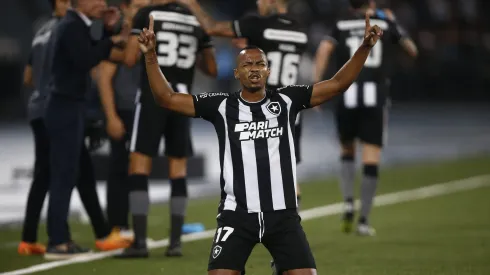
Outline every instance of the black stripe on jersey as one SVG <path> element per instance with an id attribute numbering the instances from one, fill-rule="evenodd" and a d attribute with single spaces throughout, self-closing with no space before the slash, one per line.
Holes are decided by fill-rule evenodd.
<path id="1" fill-rule="evenodd" d="M 295 183 L 294 179 L 292 163 L 291 159 L 292 159 L 290 147 L 294 146 L 294 142 L 289 140 L 289 130 L 293 131 L 292 134 L 294 138 L 294 128 L 295 117 L 291 115 L 286 102 L 279 96 L 279 102 L 281 106 L 281 110 L 288 111 L 288 116 L 278 116 L 278 125 L 284 125 L 285 127 L 283 136 L 281 137 L 281 141 L 279 146 L 281 167 L 283 184 L 284 192 L 284 196 L 286 209 L 295 208 L 297 207 L 296 200 Z"/>
<path id="2" fill-rule="evenodd" d="M 219 145 L 220 143 L 219 150 L 220 165 L 221 171 L 220 176 L 221 198 L 220 204 L 218 210 L 219 214 L 224 208 L 224 203 L 227 195 L 226 194 L 224 190 L 225 185 L 225 181 L 223 175 L 223 167 L 225 148 L 226 139 L 228 138 L 226 135 L 225 127 L 225 123 L 224 119 L 220 116 L 216 116 L 214 121 L 213 122 L 217 134 Z"/>
<path id="3" fill-rule="evenodd" d="M 268 211 L 274 211 L 272 197 L 270 164 L 268 146 L 268 139 L 262 138 L 264 139 L 256 139 L 254 142 L 258 176 L 257 174 L 260 201 L 261 211 L 265 212 Z M 254 104 L 250 106 L 252 114 L 253 121 L 265 121 L 266 117 L 262 110 L 262 106 L 259 104 Z"/>
<path id="4" fill-rule="evenodd" d="M 233 188 L 238 208 L 244 209 L 248 209 L 247 205 L 246 192 L 244 170 L 244 166 L 242 156 L 242 152 L 241 143 L 239 140 L 239 134 L 234 131 L 235 124 L 239 122 L 239 103 L 238 98 L 234 98 L 230 97 L 227 101 L 226 108 L 226 113 L 229 139 L 230 143 L 230 150 L 233 166 Z M 232 141 L 239 141 L 235 143 Z"/>

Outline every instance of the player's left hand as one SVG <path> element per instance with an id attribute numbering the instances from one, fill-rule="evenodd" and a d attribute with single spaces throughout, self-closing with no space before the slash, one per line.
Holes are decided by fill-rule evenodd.
<path id="1" fill-rule="evenodd" d="M 104 10 L 102 19 L 103 17 L 104 26 L 110 30 L 114 30 L 113 29 L 117 24 L 121 18 L 121 12 L 115 7 L 108 7 L 108 8 Z"/>
<path id="2" fill-rule="evenodd" d="M 366 23 L 365 29 L 365 33 L 364 38 L 363 45 L 367 46 L 372 47 L 376 44 L 379 39 L 383 34 L 383 33 L 382 29 L 378 26 L 377 25 L 371 26 L 370 23 L 370 16 L 368 12 L 367 12 L 365 16 L 365 25 Z"/>

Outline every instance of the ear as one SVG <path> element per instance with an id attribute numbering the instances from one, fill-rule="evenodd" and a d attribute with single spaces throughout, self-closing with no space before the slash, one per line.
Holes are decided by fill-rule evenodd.
<path id="1" fill-rule="evenodd" d="M 237 79 L 238 81 L 239 77 L 239 73 L 237 69 L 235 67 L 234 71 L 234 75 L 235 79 Z"/>
<path id="2" fill-rule="evenodd" d="M 268 66 L 267 71 L 267 72 L 266 76 L 269 77 L 270 75 L 270 69 Z"/>

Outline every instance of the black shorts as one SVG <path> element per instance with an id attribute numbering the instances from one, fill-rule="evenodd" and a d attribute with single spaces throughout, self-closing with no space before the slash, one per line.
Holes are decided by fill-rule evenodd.
<path id="1" fill-rule="evenodd" d="M 246 263 L 252 251 L 256 244 L 261 243 L 266 247 L 272 256 L 277 267 L 282 271 L 307 268 L 316 269 L 315 261 L 305 234 L 300 222 L 301 220 L 296 209 L 285 210 L 263 213 L 246 213 L 235 211 L 225 210 L 221 212 L 217 219 L 218 228 L 214 238 L 209 259 L 208 271 L 218 269 L 223 269 L 243 271 Z"/>
<path id="2" fill-rule="evenodd" d="M 190 133 L 190 118 L 179 114 L 158 106 L 152 98 L 141 97 L 136 107 L 130 147 L 130 152 L 137 152 L 152 157 L 158 156 L 158 151 L 161 139 L 163 134 L 165 141 L 165 156 L 178 158 L 189 157 L 193 155 L 193 151 Z"/>
<path id="3" fill-rule="evenodd" d="M 338 134 L 339 139 L 343 144 L 352 142 L 357 138 L 366 143 L 377 145 L 382 147 L 385 142 L 385 132 L 387 107 L 369 107 L 354 108 L 350 109 L 343 106 L 339 106 L 336 111 L 335 115 Z"/>

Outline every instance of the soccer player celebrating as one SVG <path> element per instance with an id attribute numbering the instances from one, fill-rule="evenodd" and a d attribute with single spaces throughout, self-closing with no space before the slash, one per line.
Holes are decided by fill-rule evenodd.
<path id="1" fill-rule="evenodd" d="M 134 233 L 134 244 L 117 257 L 125 258 L 148 257 L 148 252 L 146 244 L 147 226 L 147 218 L 149 206 L 148 185 L 148 180 L 152 167 L 152 158 L 157 155 L 162 134 L 165 136 L 165 153 L 168 157 L 169 163 L 169 174 L 171 189 L 170 207 L 171 217 L 170 243 L 166 256 L 182 256 L 181 238 L 187 204 L 187 158 L 192 155 L 192 149 L 189 118 L 171 110 L 157 105 L 152 95 L 145 70 L 143 65 L 141 84 L 141 90 L 135 112 L 133 131 L 130 146 L 129 183 L 129 201 Z M 140 60 L 140 51 L 137 38 L 142 29 L 148 25 L 148 19 L 151 14 L 157 23 L 155 29 L 157 37 L 157 55 L 158 65 L 168 78 L 173 90 L 177 91 L 182 94 L 188 94 L 192 89 L 194 74 L 196 65 L 207 75 L 213 77 L 217 76 L 217 69 L 214 52 L 210 37 L 204 32 L 196 18 L 185 8 L 171 0 L 155 0 L 152 5 L 142 8 L 134 17 L 132 26 L 133 30 L 125 52 L 125 64 L 132 67 Z"/>
<path id="2" fill-rule="evenodd" d="M 260 48 L 265 52 L 269 65 L 271 73 L 266 84 L 268 89 L 274 90 L 281 87 L 298 84 L 299 65 L 301 61 L 302 54 L 306 51 L 308 38 L 304 28 L 295 20 L 288 15 L 288 0 L 257 0 L 259 16 L 253 15 L 245 16 L 238 20 L 232 21 L 218 22 L 214 20 L 202 10 L 196 0 L 177 0 L 180 2 L 187 5 L 197 18 L 209 35 L 236 38 L 241 38 L 246 39 L 248 45 L 254 45 Z M 295 148 L 296 164 L 301 161 L 300 139 L 301 135 L 301 117 L 299 113 L 295 121 L 293 136 L 295 144 Z M 298 200 L 300 200 L 299 186 L 297 186 Z"/>
<path id="3" fill-rule="evenodd" d="M 389 10 L 382 10 L 374 9 L 374 0 L 350 0 L 352 8 L 351 12 L 336 22 L 331 36 L 327 37 L 320 45 L 317 51 L 315 81 L 320 81 L 328 64 L 329 58 L 335 48 L 337 61 L 341 64 L 353 56 L 358 48 L 363 42 L 363 23 L 362 16 L 367 12 L 371 18 L 385 33 L 382 39 L 373 48 L 358 79 L 343 95 L 337 105 L 336 116 L 337 130 L 341 145 L 341 163 L 340 184 L 345 202 L 342 227 L 344 232 L 351 232 L 354 216 L 354 207 L 353 207 L 355 168 L 354 158 L 355 154 L 355 139 L 362 141 L 363 149 L 363 176 L 361 190 L 361 206 L 357 229 L 358 234 L 365 236 L 371 236 L 375 234 L 375 230 L 368 224 L 368 219 L 376 189 L 378 178 L 378 169 L 384 137 L 386 107 L 389 85 L 388 73 L 390 69 L 390 61 L 394 59 L 393 55 L 394 45 L 400 45 L 412 57 L 417 57 L 417 48 L 413 42 L 395 22 L 393 15 Z"/>
<path id="4" fill-rule="evenodd" d="M 145 56 L 145 65 L 151 90 L 157 104 L 175 112 L 191 117 L 199 117 L 209 121 L 215 126 L 219 141 L 221 171 L 221 198 L 217 220 L 218 224 L 209 259 L 208 274 L 215 275 L 239 275 L 243 270 L 249 256 L 257 243 L 263 243 L 272 255 L 276 263 L 288 274 L 316 274 L 315 262 L 297 213 L 296 190 L 296 170 L 292 130 L 297 113 L 305 109 L 317 106 L 348 89 L 360 72 L 373 47 L 382 35 L 382 30 L 377 26 L 371 26 L 369 18 L 366 14 L 363 41 L 354 55 L 332 79 L 318 83 L 312 86 L 289 86 L 275 90 L 266 90 L 265 86 L 270 73 L 267 59 L 263 51 L 256 47 L 250 46 L 242 50 L 237 58 L 237 67 L 234 71 L 235 78 L 240 81 L 242 89 L 234 93 L 207 93 L 193 96 L 175 92 L 160 69 L 156 49 L 156 40 L 153 17 L 150 17 L 149 29 L 143 29 L 138 39 L 141 50 Z"/>

